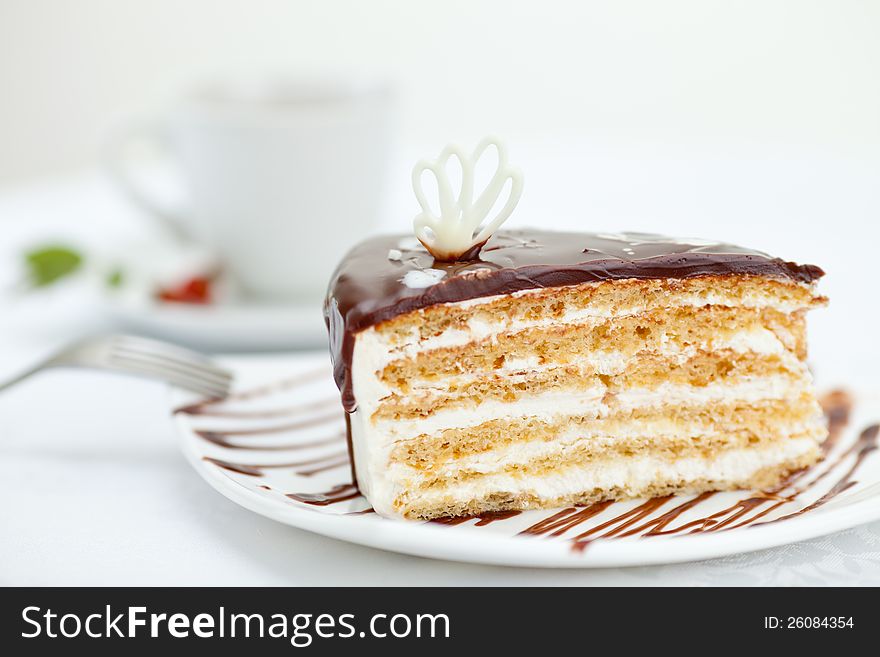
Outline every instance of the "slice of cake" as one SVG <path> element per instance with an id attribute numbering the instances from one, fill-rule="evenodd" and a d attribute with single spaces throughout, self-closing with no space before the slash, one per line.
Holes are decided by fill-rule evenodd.
<path id="1" fill-rule="evenodd" d="M 486 139 L 469 155 L 449 145 L 435 162 L 418 162 L 412 178 L 422 212 L 414 220 L 415 237 L 380 237 L 358 245 L 342 260 L 330 283 L 325 309 L 335 373 L 347 418 L 354 479 L 377 513 L 423 519 L 712 490 L 766 487 L 817 461 L 827 432 L 806 365 L 805 312 L 827 301 L 813 290 L 822 270 L 731 245 L 642 234 L 569 233 L 529 230 L 492 234 L 511 213 L 522 191 L 522 173 L 508 165 L 506 151 L 498 140 Z M 474 168 L 492 145 L 497 152 L 497 170 L 476 198 Z M 440 216 L 434 216 L 420 182 L 425 173 L 435 176 Z M 446 169 L 453 158 L 460 164 L 461 183 L 456 196 Z M 492 220 L 487 217 L 507 189 L 507 200 Z"/>
<path id="2" fill-rule="evenodd" d="M 823 271 L 734 246 L 640 234 L 605 235 L 527 230 L 502 232 L 490 239 L 477 258 L 464 262 L 438 262 L 413 238 L 381 237 L 360 244 L 342 261 L 331 283 L 327 306 L 335 373 L 349 421 L 351 450 L 357 484 L 378 513 L 423 519 L 504 510 L 591 503 L 600 500 L 774 485 L 789 473 L 816 462 L 826 430 L 805 361 L 805 311 L 826 301 L 813 290 Z"/>

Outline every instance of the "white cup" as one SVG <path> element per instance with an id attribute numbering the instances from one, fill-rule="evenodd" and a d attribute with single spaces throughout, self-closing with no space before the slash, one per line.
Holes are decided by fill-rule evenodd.
<path id="1" fill-rule="evenodd" d="M 256 299 L 318 303 L 337 261 L 351 245 L 373 232 L 380 220 L 392 142 L 394 95 L 389 85 L 335 80 L 299 81 L 258 85 L 224 84 L 210 85 L 184 99 L 164 120 L 127 131 L 108 149 L 110 169 L 132 199 L 180 236 L 212 248 L 245 294 Z M 175 163 L 188 200 L 182 210 L 163 206 L 138 173 L 130 153 L 137 142 L 159 146 Z"/>

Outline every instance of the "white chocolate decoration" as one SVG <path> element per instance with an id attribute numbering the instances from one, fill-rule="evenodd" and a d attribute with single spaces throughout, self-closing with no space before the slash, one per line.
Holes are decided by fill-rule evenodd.
<path id="1" fill-rule="evenodd" d="M 421 289 L 429 287 L 439 282 L 445 277 L 446 271 L 430 268 L 422 270 L 412 270 L 407 272 L 401 280 L 404 285 L 410 288 L 417 289 Z"/>
<path id="2" fill-rule="evenodd" d="M 475 258 L 482 246 L 510 215 L 517 204 L 522 193 L 523 175 L 519 169 L 508 164 L 507 150 L 502 141 L 494 137 L 487 137 L 480 142 L 469 158 L 458 145 L 452 144 L 443 149 L 436 161 L 421 160 L 415 165 L 412 175 L 413 188 L 422 211 L 414 218 L 413 225 L 416 237 L 438 261 L 452 261 Z M 497 169 L 483 191 L 474 201 L 475 168 L 488 147 L 495 145 L 498 161 Z M 427 200 L 422 184 L 422 175 L 429 170 L 437 181 L 440 217 L 435 216 Z M 461 168 L 462 179 L 458 195 L 454 194 L 447 170 L 448 163 L 453 156 L 457 159 Z M 487 219 L 509 179 L 510 183 L 509 195 L 505 204 L 494 218 Z"/>

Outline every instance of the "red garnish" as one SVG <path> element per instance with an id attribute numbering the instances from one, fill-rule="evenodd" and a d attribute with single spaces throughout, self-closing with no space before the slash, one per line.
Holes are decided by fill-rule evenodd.
<path id="1" fill-rule="evenodd" d="M 167 302 L 189 303 L 194 304 L 206 304 L 211 302 L 211 280 L 205 277 L 195 276 L 174 287 L 162 288 L 156 293 L 159 300 Z"/>

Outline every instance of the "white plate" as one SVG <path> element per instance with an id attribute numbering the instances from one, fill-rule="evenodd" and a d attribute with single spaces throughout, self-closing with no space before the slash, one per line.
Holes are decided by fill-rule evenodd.
<path id="1" fill-rule="evenodd" d="M 864 429 L 880 419 L 880 396 L 859 393 L 849 419 L 823 463 L 803 473 L 774 496 L 745 491 L 714 494 L 689 507 L 697 499 L 692 495 L 652 501 L 630 501 L 577 509 L 531 511 L 504 518 L 469 519 L 454 525 L 385 519 L 367 511 L 367 501 L 351 490 L 342 411 L 326 357 L 301 357 L 255 358 L 230 362 L 238 374 L 239 393 L 223 403 L 179 409 L 190 400 L 178 394 L 175 415 L 185 453 L 195 469 L 219 492 L 247 509 L 283 523 L 353 543 L 420 556 L 490 564 L 551 567 L 600 567 L 656 564 L 698 560 L 767 548 L 815 537 L 880 519 L 880 457 L 874 439 L 858 441 Z M 320 507 L 292 498 L 319 494 L 337 490 L 341 501 Z M 670 535 L 643 535 L 672 510 L 679 510 L 664 528 Z M 537 535 L 520 534 L 542 522 L 551 529 Z M 835 496 L 833 488 L 843 480 L 853 482 Z M 785 501 L 795 488 L 804 490 L 796 499 Z M 637 529 L 633 537 L 618 536 Z"/>

